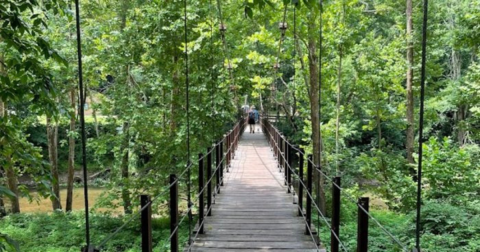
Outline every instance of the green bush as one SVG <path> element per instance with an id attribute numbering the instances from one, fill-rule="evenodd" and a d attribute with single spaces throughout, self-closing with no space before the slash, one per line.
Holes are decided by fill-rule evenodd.
<path id="1" fill-rule="evenodd" d="M 84 213 L 76 212 L 69 214 L 57 212 L 52 214 L 16 214 L 5 217 L 0 223 L 0 230 L 18 243 L 22 252 L 75 252 L 80 251 L 80 248 L 85 245 L 85 236 Z M 106 252 L 141 251 L 141 247 L 140 224 L 137 218 L 130 223 L 103 247 L 102 251 Z M 110 215 L 92 213 L 90 216 L 91 236 L 92 244 L 97 245 L 110 234 L 124 223 L 130 217 L 114 217 Z M 152 233 L 154 244 L 156 251 L 164 251 L 168 244 L 168 238 L 170 234 L 169 223 L 168 218 L 157 218 L 152 220 Z M 186 242 L 188 225 L 184 224 L 180 230 L 180 242 Z"/>

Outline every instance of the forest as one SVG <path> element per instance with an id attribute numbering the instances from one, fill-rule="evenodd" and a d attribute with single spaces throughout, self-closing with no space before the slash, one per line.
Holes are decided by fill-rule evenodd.
<path id="1" fill-rule="evenodd" d="M 79 251 L 85 244 L 85 213 L 83 184 L 88 181 L 90 202 L 89 212 L 92 244 L 98 244 L 117 228 L 126 223 L 126 227 L 104 246 L 102 251 L 140 251 L 139 223 L 126 221 L 139 210 L 141 194 L 157 195 L 169 182 L 169 174 L 180 172 L 216 141 L 242 117 L 241 107 L 255 105 L 262 115 L 272 117 L 276 127 L 292 142 L 302 147 L 328 176 L 342 176 L 342 187 L 353 197 L 370 196 L 372 203 L 371 212 L 396 238 L 410 248 L 415 247 L 415 232 L 419 146 L 422 150 L 423 166 L 421 216 L 421 251 L 480 251 L 480 0 L 438 0 L 429 2 L 426 51 L 424 124 L 420 128 L 422 32 L 424 1 L 416 0 L 215 0 L 80 0 L 80 13 L 75 8 L 75 1 L 55 0 L 0 0 L 0 251 Z M 167 195 L 152 204 L 155 251 L 168 251 L 169 223 Z M 342 197 L 341 236 L 349 251 L 355 251 L 357 223 L 356 205 Z M 369 251 L 402 251 L 372 223 Z M 315 178 L 322 195 L 315 195 L 328 220 L 331 189 L 326 181 Z M 80 16 L 82 65 L 80 70 L 76 13 Z M 322 225 L 319 236 L 323 243 L 330 243 L 330 230 Z M 180 229 L 182 243 L 190 229 L 185 223 Z M 82 152 L 82 121 L 85 127 L 85 152 Z M 179 187 L 185 198 L 190 192 L 185 183 Z M 79 77 L 83 77 L 83 87 L 79 90 Z"/>

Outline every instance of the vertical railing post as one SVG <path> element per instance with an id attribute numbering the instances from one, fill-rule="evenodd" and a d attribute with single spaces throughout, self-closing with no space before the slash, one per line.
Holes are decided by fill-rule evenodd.
<path id="1" fill-rule="evenodd" d="M 298 214 L 299 216 L 303 216 L 303 197 L 304 181 L 303 177 L 304 169 L 304 156 L 303 149 L 300 149 L 299 154 L 299 173 L 298 171 L 299 176 L 298 195 Z"/>
<path id="2" fill-rule="evenodd" d="M 199 228 L 198 233 L 203 235 L 204 231 L 203 227 L 204 213 L 204 163 L 204 156 L 201 152 L 199 155 L 199 161 L 198 168 L 199 172 L 198 176 L 199 188 L 199 219 L 198 224 L 199 222 Z"/>
<path id="3" fill-rule="evenodd" d="M 234 158 L 235 152 L 235 139 L 236 131 L 234 130 L 231 131 L 230 140 L 230 145 L 232 146 L 231 153 L 231 160 L 235 159 Z M 236 127 L 235 128 L 236 130 Z"/>
<path id="4" fill-rule="evenodd" d="M 306 229 L 306 234 L 310 235 L 311 225 L 311 217 L 312 197 L 310 196 L 313 196 L 312 191 L 313 170 L 312 160 L 312 156 L 311 153 L 308 157 L 307 162 L 308 162 L 307 167 L 307 188 L 306 209 L 306 220 L 307 224 Z"/>
<path id="5" fill-rule="evenodd" d="M 170 244 L 171 252 L 178 252 L 179 247 L 178 244 L 178 232 L 177 228 L 178 222 L 178 183 L 177 178 L 175 174 L 171 174 L 170 177 L 170 185 L 172 185 L 170 188 L 170 223 L 171 237 Z"/>
<path id="6" fill-rule="evenodd" d="M 274 153 L 274 157 L 277 161 L 277 137 L 276 132 L 272 130 L 272 148 Z M 278 162 L 277 162 L 277 166 L 278 166 Z"/>
<path id="7" fill-rule="evenodd" d="M 288 170 L 286 166 L 286 148 L 285 139 L 283 135 L 281 137 L 281 142 L 282 156 L 281 161 L 282 159 L 282 166 L 284 170 L 284 185 L 287 185 L 287 174 Z"/>
<path id="8" fill-rule="evenodd" d="M 232 166 L 231 165 L 231 134 L 232 131 L 230 130 L 227 135 L 226 138 L 227 143 L 226 148 L 227 156 L 227 160 L 226 164 L 227 168 L 227 173 L 228 171 L 228 167 Z"/>
<path id="9" fill-rule="evenodd" d="M 224 184 L 224 172 L 225 156 L 226 156 L 224 152 L 224 146 L 226 143 L 226 135 L 223 135 L 223 139 L 220 145 L 220 155 L 221 153 L 220 160 L 220 180 L 221 184 L 219 185 L 223 186 Z"/>
<path id="10" fill-rule="evenodd" d="M 285 144 L 286 148 L 286 154 L 285 154 L 287 162 L 286 166 L 287 172 L 287 193 L 291 193 L 292 192 L 291 188 L 292 184 L 291 178 L 292 172 L 292 158 L 290 154 L 291 154 L 291 147 L 286 140 Z"/>
<path id="11" fill-rule="evenodd" d="M 215 155 L 216 159 L 215 169 L 216 179 L 216 188 L 215 186 L 216 193 L 220 194 L 220 169 L 221 171 L 220 162 L 221 155 L 220 152 L 220 148 L 221 142 L 219 141 L 215 147 L 216 153 Z"/>
<path id="12" fill-rule="evenodd" d="M 152 243 L 152 229 L 151 216 L 152 212 L 151 209 L 150 196 L 146 195 L 141 195 L 140 199 L 141 207 L 143 210 L 141 213 L 141 222 L 142 244 L 142 252 L 152 252 L 153 248 Z"/>
<path id="13" fill-rule="evenodd" d="M 369 209 L 369 198 L 367 197 L 363 197 L 359 199 L 358 204 L 358 215 L 357 236 L 357 252 L 367 252 L 368 250 L 368 227 L 369 217 L 367 213 L 368 213 Z"/>
<path id="14" fill-rule="evenodd" d="M 207 150 L 208 155 L 207 156 L 207 216 L 211 216 L 212 214 L 211 205 L 212 207 L 212 185 L 213 181 L 212 170 L 212 156 L 213 150 L 212 152 L 212 147 L 208 147 Z"/>
<path id="15" fill-rule="evenodd" d="M 334 177 L 332 184 L 332 215 L 331 228 L 332 226 L 331 235 L 331 252 L 338 252 L 339 250 L 339 242 L 336 237 L 340 238 L 340 202 L 341 192 L 339 187 L 341 186 L 341 178 L 339 177 Z"/>

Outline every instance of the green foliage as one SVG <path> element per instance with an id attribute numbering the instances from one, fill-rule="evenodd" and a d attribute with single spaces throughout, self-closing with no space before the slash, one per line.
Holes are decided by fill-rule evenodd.
<path id="1" fill-rule="evenodd" d="M 49 251 L 47 252 L 60 251 L 78 251 L 84 244 L 84 234 L 85 230 L 83 213 L 74 212 L 70 214 L 60 213 L 57 212 L 52 214 L 24 214 L 10 215 L 0 222 L 0 228 L 4 234 L 9 236 L 9 241 L 16 240 L 21 251 L 26 252 Z M 110 241 L 105 246 L 102 251 L 112 252 L 127 251 L 141 251 L 140 222 L 134 221 L 129 224 Z M 91 214 L 91 230 L 92 244 L 98 244 L 112 232 L 124 223 L 129 217 L 115 217 L 110 215 L 100 214 Z M 154 218 L 152 221 L 152 233 L 156 251 L 165 251 L 170 233 L 169 224 L 169 220 L 165 218 Z M 180 237 L 185 237 L 188 227 L 182 225 L 180 229 Z M 0 235 L 0 239 L 4 238 L 4 235 Z"/>
<path id="2" fill-rule="evenodd" d="M 480 238 L 480 218 L 478 214 L 480 210 L 478 201 L 471 202 L 466 206 L 456 206 L 449 201 L 439 200 L 426 201 L 422 209 L 422 214 L 421 223 L 423 231 L 422 240 L 422 250 L 426 251 L 437 252 L 450 251 L 453 249 L 457 251 L 476 251 L 480 249 L 478 242 Z M 413 233 L 414 229 L 413 223 L 415 215 L 412 212 L 411 225 L 408 231 Z"/>
<path id="3" fill-rule="evenodd" d="M 425 195 L 426 199 L 449 199 L 457 204 L 464 204 L 469 201 L 478 197 L 479 190 L 480 172 L 478 158 L 480 154 L 480 148 L 476 145 L 465 145 L 459 148 L 450 138 L 445 138 L 440 140 L 435 138 L 430 138 L 428 142 L 424 144 L 424 182 L 426 186 Z"/>

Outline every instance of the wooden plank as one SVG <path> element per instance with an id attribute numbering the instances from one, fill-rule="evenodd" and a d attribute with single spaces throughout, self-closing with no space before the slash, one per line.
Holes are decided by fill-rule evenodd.
<path id="1" fill-rule="evenodd" d="M 227 252 L 266 251 L 271 252 L 278 251 L 301 252 L 326 251 L 317 248 L 311 237 L 305 234 L 305 223 L 303 217 L 297 216 L 297 205 L 293 204 L 293 194 L 286 194 L 286 187 L 284 183 L 284 173 L 279 171 L 272 153 L 262 134 L 247 134 L 240 140 L 240 145 L 228 173 L 224 173 L 224 185 L 221 189 L 221 194 L 215 196 L 211 217 L 207 217 L 204 224 L 205 234 L 199 235 L 193 244 L 191 251 Z"/>
<path id="2" fill-rule="evenodd" d="M 252 250 L 247 248 L 245 249 L 239 249 L 219 248 L 221 249 L 215 248 L 197 248 L 195 247 L 189 251 L 194 252 L 241 252 L 252 251 Z M 289 250 L 281 249 L 270 249 L 266 248 L 264 249 L 257 249 L 254 251 L 261 252 L 324 252 L 327 250 L 323 249 L 318 250 L 314 249 L 287 249 Z"/>
<path id="3" fill-rule="evenodd" d="M 195 240 L 200 242 L 205 241 L 242 241 L 246 242 L 251 241 L 261 241 L 268 242 L 266 241 L 287 242 L 294 242 L 299 240 L 296 235 L 263 235 L 261 236 L 249 234 L 247 235 L 231 235 L 213 236 L 209 236 L 201 235 Z M 311 238 L 308 236 L 304 236 L 302 241 L 310 242 Z"/>
<path id="4" fill-rule="evenodd" d="M 199 242 L 195 241 L 195 247 L 214 248 L 222 248 L 245 249 L 273 249 L 271 248 L 280 249 L 298 249 L 311 248 L 312 242 L 299 241 L 293 242 L 286 242 L 278 241 L 274 242 L 252 241 L 245 242 L 229 241 L 205 241 Z"/>

